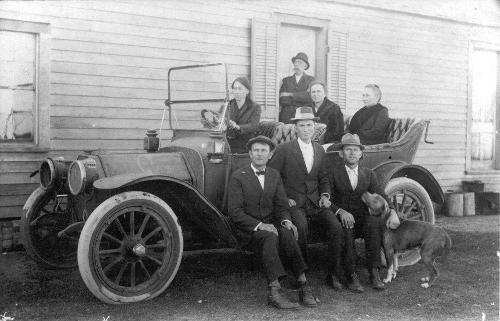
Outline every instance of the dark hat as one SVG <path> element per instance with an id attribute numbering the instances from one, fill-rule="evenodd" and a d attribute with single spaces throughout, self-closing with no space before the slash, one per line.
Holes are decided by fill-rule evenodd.
<path id="1" fill-rule="evenodd" d="M 231 86 L 232 89 L 233 87 L 235 82 L 239 82 L 241 84 L 245 87 L 247 88 L 247 90 L 251 91 L 251 84 L 247 77 L 241 76 L 241 77 L 237 77 L 233 82 Z"/>
<path id="2" fill-rule="evenodd" d="M 341 148 L 345 147 L 343 146 L 352 145 L 359 146 L 363 151 L 364 147 L 360 142 L 359 136 L 356 134 L 346 133 L 341 139 Z"/>
<path id="3" fill-rule="evenodd" d="M 312 107 L 309 107 L 306 106 L 302 107 L 297 107 L 295 111 L 295 117 L 290 119 L 290 121 L 295 122 L 301 120 L 310 120 L 319 121 L 319 117 L 315 117 Z"/>
<path id="4" fill-rule="evenodd" d="M 271 151 L 274 150 L 275 146 L 275 143 L 269 138 L 265 136 L 261 135 L 259 135 L 249 140 L 246 145 L 248 151 L 249 150 L 250 151 L 253 144 L 258 142 L 259 143 L 263 143 L 269 145 Z"/>
<path id="5" fill-rule="evenodd" d="M 303 52 L 299 52 L 298 54 L 291 59 L 293 64 L 296 59 L 299 59 L 305 62 L 307 66 L 305 69 L 308 70 L 310 65 L 308 61 L 308 56 L 304 53 Z"/>

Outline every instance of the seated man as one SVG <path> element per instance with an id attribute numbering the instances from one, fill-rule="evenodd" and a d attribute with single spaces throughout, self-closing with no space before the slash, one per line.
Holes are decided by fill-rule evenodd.
<path id="1" fill-rule="evenodd" d="M 286 275 L 280 256 L 280 251 L 291 264 L 291 268 L 297 279 L 299 287 L 299 299 L 302 304 L 309 307 L 313 307 L 317 304 L 310 288 L 307 284 L 305 273 L 307 266 L 301 254 L 297 240 L 297 228 L 291 224 L 286 195 L 279 173 L 271 168 L 266 168 L 267 163 L 271 156 L 275 145 L 270 139 L 264 136 L 258 136 L 249 140 L 247 147 L 251 160 L 251 164 L 234 172 L 229 183 L 228 210 L 232 222 L 236 225 L 238 237 L 243 245 L 256 252 L 261 257 L 268 284 L 268 303 L 280 309 L 298 309 L 299 305 L 290 301 L 280 290 L 280 279 Z M 289 224 L 283 224 L 285 219 Z"/>
<path id="2" fill-rule="evenodd" d="M 390 121 L 388 114 L 388 109 L 380 103 L 382 95 L 380 88 L 374 84 L 365 85 L 363 96 L 364 107 L 363 107 L 355 113 L 351 119 L 347 132 L 358 135 L 362 144 L 367 145 L 372 145 L 386 142 L 386 131 Z"/>
<path id="3" fill-rule="evenodd" d="M 314 115 L 311 107 L 300 107 L 296 109 L 295 117 L 291 119 L 295 124 L 297 139 L 279 145 L 269 165 L 280 172 L 286 191 L 291 214 L 291 222 L 285 224 L 294 224 L 298 230 L 298 240 L 303 255 L 308 263 L 308 251 L 307 246 L 308 232 L 308 216 L 315 216 L 328 236 L 328 268 L 327 283 L 335 289 L 341 288 L 338 278 L 341 269 L 342 229 L 341 225 L 330 208 L 330 185 L 328 179 L 328 172 L 321 166 L 325 153 L 321 145 L 311 141 L 314 133 L 315 123 L 318 119 Z"/>
<path id="4" fill-rule="evenodd" d="M 369 215 L 367 206 L 362 202 L 361 197 L 364 192 L 376 193 L 385 197 L 390 205 L 391 204 L 384 191 L 378 183 L 376 173 L 370 169 L 359 165 L 363 149 L 358 136 L 347 133 L 342 138 L 340 155 L 343 159 L 343 163 L 339 162 L 328 167 L 332 196 L 332 208 L 342 224 L 344 235 L 344 251 L 343 255 L 345 271 L 349 282 L 349 289 L 355 292 L 363 292 L 364 290 L 355 271 L 355 255 L 354 238 L 363 237 L 365 241 L 366 261 L 373 287 L 378 290 L 384 290 L 384 285 L 380 279 L 379 273 L 383 226 L 380 216 L 373 216 Z"/>

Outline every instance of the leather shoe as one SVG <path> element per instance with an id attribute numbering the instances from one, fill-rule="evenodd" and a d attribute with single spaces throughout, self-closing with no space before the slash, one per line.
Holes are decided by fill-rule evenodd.
<path id="1" fill-rule="evenodd" d="M 273 306 L 279 309 L 291 310 L 295 310 L 300 309 L 300 305 L 298 303 L 292 302 L 283 294 L 280 287 L 273 286 L 269 286 L 268 289 L 268 294 L 267 301 L 268 299 L 268 304 Z"/>
<path id="2" fill-rule="evenodd" d="M 354 291 L 352 292 L 360 293 L 364 292 L 364 289 L 359 280 L 359 276 L 355 273 L 354 272 L 351 276 L 351 281 L 348 286 L 349 290 Z"/>
<path id="3" fill-rule="evenodd" d="M 328 274 L 327 279 L 327 284 L 332 288 L 336 290 L 340 290 L 344 289 L 344 286 L 334 274 Z"/>
<path id="4" fill-rule="evenodd" d="M 372 269 L 371 270 L 371 275 L 370 277 L 373 288 L 377 290 L 384 290 L 385 288 L 385 284 L 381 281 L 378 268 L 374 268 Z"/>
<path id="5" fill-rule="evenodd" d="M 299 282 L 299 300 L 302 304 L 303 305 L 307 307 L 316 307 L 317 303 L 315 298 L 312 292 L 312 290 L 310 286 L 308 286 L 306 282 Z"/>

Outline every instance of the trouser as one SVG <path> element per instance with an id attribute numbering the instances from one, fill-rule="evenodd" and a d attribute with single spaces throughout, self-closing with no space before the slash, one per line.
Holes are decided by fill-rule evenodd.
<path id="1" fill-rule="evenodd" d="M 306 263 L 302 256 L 299 246 L 294 236 L 292 231 L 280 226 L 276 226 L 279 236 L 267 231 L 260 230 L 252 233 L 252 237 L 249 244 L 249 248 L 260 256 L 268 283 L 287 275 L 282 261 L 287 262 L 295 277 L 297 277 L 307 269 Z"/>
<path id="2" fill-rule="evenodd" d="M 282 108 L 279 114 L 279 121 L 286 124 L 290 123 L 290 119 L 295 117 L 295 112 L 297 107 L 293 106 L 282 106 Z"/>
<path id="3" fill-rule="evenodd" d="M 292 207 L 290 210 L 292 221 L 297 228 L 299 237 L 298 240 L 299 245 L 306 262 L 309 264 L 307 244 L 309 230 L 307 216 L 315 216 L 315 220 L 325 229 L 328 240 L 328 273 L 331 273 L 340 276 L 341 271 L 341 257 L 344 239 L 343 238 L 342 228 L 340 223 L 333 212 L 328 208 L 319 208 L 313 205 L 309 200 L 309 204 L 304 205 L 304 208 Z"/>
<path id="4" fill-rule="evenodd" d="M 365 243 L 366 265 L 369 271 L 374 268 L 379 268 L 381 264 L 380 259 L 380 251 L 382 242 L 383 228 L 383 223 L 380 216 L 360 215 L 354 215 L 355 223 L 353 228 L 343 228 L 345 245 L 344 250 L 344 265 L 345 271 L 348 276 L 353 274 L 355 271 L 355 238 L 364 238 Z"/>

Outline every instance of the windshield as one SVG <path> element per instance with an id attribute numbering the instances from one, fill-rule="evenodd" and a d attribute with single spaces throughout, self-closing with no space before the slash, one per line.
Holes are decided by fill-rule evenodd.
<path id="1" fill-rule="evenodd" d="M 223 125 L 220 121 L 224 118 L 227 100 L 227 78 L 225 65 L 220 64 L 204 65 L 176 67 L 169 70 L 169 94 L 170 108 L 165 108 L 165 114 L 162 128 L 202 130 L 222 130 Z"/>

